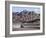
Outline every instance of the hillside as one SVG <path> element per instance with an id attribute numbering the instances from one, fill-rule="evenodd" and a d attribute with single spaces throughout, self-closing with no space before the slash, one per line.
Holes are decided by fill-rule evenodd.
<path id="1" fill-rule="evenodd" d="M 36 21 L 40 21 L 40 14 L 36 14 L 34 11 L 30 11 L 24 10 L 20 12 L 13 12 L 12 16 L 13 15 L 12 19 L 13 17 L 12 21 L 13 19 L 13 23 L 17 22 L 28 23 L 32 23 Z"/>

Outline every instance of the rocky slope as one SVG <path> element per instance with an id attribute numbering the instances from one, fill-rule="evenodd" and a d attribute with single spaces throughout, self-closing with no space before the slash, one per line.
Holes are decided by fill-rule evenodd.
<path id="1" fill-rule="evenodd" d="M 40 23 L 40 14 L 38 14 L 33 11 L 30 11 L 24 10 L 20 12 L 14 12 L 12 13 L 13 17 L 12 16 L 13 23 L 17 22 L 28 23 L 38 23 L 36 22 Z"/>

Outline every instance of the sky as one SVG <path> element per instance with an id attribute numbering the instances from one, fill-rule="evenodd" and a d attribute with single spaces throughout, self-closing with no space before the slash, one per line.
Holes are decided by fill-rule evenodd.
<path id="1" fill-rule="evenodd" d="M 40 13 L 40 8 L 36 7 L 37 8 L 33 7 L 14 7 L 16 6 L 12 7 L 12 12 L 20 12 L 24 10 L 31 11 L 35 11 L 36 13 Z"/>

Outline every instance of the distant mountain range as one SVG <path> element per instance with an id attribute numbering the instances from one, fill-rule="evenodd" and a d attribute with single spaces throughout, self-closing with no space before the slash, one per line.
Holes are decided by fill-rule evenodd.
<path id="1" fill-rule="evenodd" d="M 13 15 L 19 15 L 30 14 L 38 14 L 33 11 L 30 11 L 24 10 L 20 12 L 13 12 Z"/>

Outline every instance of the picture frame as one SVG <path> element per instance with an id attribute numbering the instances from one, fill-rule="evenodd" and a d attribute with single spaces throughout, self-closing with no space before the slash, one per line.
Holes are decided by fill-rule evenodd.
<path id="1" fill-rule="evenodd" d="M 35 3 L 35 2 L 5 1 L 5 37 L 31 36 L 31 35 L 44 35 L 45 32 L 44 32 L 44 29 L 45 27 L 44 27 L 44 15 L 45 15 L 45 13 L 44 10 L 45 8 L 44 9 L 45 6 L 44 3 Z M 19 17 L 21 17 L 20 19 Z M 36 21 L 37 19 L 38 21 Z M 27 11 L 25 12 L 25 11 Z M 22 13 L 20 14 L 20 13 Z M 15 17 L 13 18 L 13 17 Z M 30 18 L 28 19 L 28 18 Z M 25 16 L 25 17 L 24 17 Z M 18 20 L 17 20 L 18 19 Z M 36 22 L 35 21 L 36 21 Z"/>

